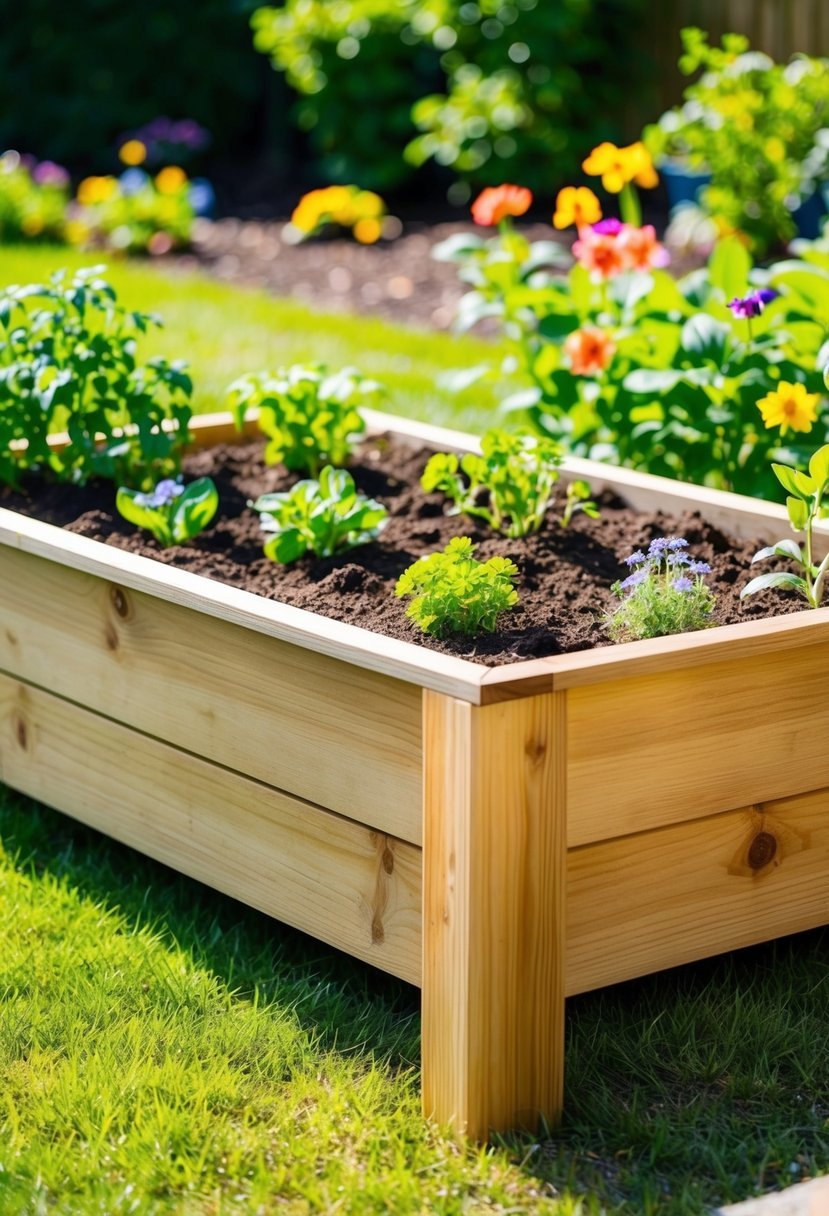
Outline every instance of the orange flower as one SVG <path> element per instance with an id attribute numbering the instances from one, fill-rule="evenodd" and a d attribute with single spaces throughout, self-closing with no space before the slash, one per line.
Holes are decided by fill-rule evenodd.
<path id="1" fill-rule="evenodd" d="M 568 335 L 564 343 L 563 349 L 570 362 L 572 374 L 582 376 L 594 376 L 605 370 L 609 365 L 616 351 L 616 346 L 610 334 L 603 330 L 594 327 L 587 326 Z"/>
<path id="2" fill-rule="evenodd" d="M 160 170 L 155 179 L 155 185 L 160 194 L 170 195 L 178 193 L 187 183 L 187 176 L 183 169 L 177 166 L 171 165 Z"/>
<path id="3" fill-rule="evenodd" d="M 509 184 L 505 184 L 500 186 L 485 188 L 472 205 L 471 210 L 474 223 L 483 226 L 495 226 L 508 216 L 517 217 L 526 213 L 532 202 L 532 194 L 529 189 Z"/>
<path id="4" fill-rule="evenodd" d="M 589 176 L 601 176 L 603 186 L 609 193 L 619 193 L 623 187 L 632 181 L 645 188 L 652 188 L 659 182 L 650 156 L 642 141 L 621 148 L 609 142 L 603 142 L 594 149 L 583 163 L 582 168 Z"/>
<path id="5" fill-rule="evenodd" d="M 618 243 L 626 259 L 628 269 L 637 270 L 664 267 L 669 263 L 670 257 L 664 246 L 657 240 L 654 227 L 650 224 L 639 228 L 628 225 L 624 225 L 618 237 Z"/>
<path id="6" fill-rule="evenodd" d="M 583 267 L 590 272 L 593 279 L 599 281 L 613 277 L 627 269 L 629 265 L 625 250 L 621 245 L 616 234 L 596 232 L 593 228 L 585 227 L 579 230 L 579 239 L 573 244 L 573 253 Z"/>
<path id="7" fill-rule="evenodd" d="M 555 212 L 553 216 L 553 225 L 559 230 L 574 224 L 578 227 L 594 224 L 602 218 L 602 212 L 598 197 L 587 187 L 570 187 L 563 188 L 557 195 Z"/>

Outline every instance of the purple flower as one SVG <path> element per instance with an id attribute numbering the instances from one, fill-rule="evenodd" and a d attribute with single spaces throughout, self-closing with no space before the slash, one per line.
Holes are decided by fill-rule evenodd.
<path id="1" fill-rule="evenodd" d="M 638 550 L 623 560 L 629 566 L 633 566 L 638 565 L 646 561 L 645 554 L 640 550 Z"/>
<path id="2" fill-rule="evenodd" d="M 66 169 L 54 162 L 46 160 L 35 166 L 32 171 L 32 177 L 36 184 L 43 186 L 55 186 L 61 188 L 67 187 L 70 182 L 70 175 Z"/>
<path id="3" fill-rule="evenodd" d="M 772 289 L 761 289 L 750 293 L 743 297 L 735 297 L 727 304 L 735 316 L 749 319 L 761 315 L 766 305 L 778 296 L 779 292 Z"/>
<path id="4" fill-rule="evenodd" d="M 668 538 L 663 537 L 655 538 L 650 544 L 648 550 L 648 557 L 661 559 L 665 552 L 668 548 L 669 542 Z"/>
<path id="5" fill-rule="evenodd" d="M 685 552 L 673 552 L 668 555 L 668 565 L 672 567 L 683 566 L 689 565 L 691 561 L 690 557 Z"/>
<path id="6" fill-rule="evenodd" d="M 683 575 L 674 579 L 673 580 L 671 585 L 676 590 L 683 593 L 691 591 L 694 585 L 691 579 Z"/>
<path id="7" fill-rule="evenodd" d="M 593 231 L 602 235 L 609 235 L 613 236 L 617 235 L 621 232 L 623 225 L 619 219 L 613 217 L 609 217 L 599 221 L 592 226 Z"/>
<path id="8" fill-rule="evenodd" d="M 630 590 L 639 585 L 648 578 L 649 571 L 643 567 L 635 571 L 620 583 L 622 590 Z"/>
<path id="9" fill-rule="evenodd" d="M 692 561 L 688 569 L 690 574 L 701 576 L 711 573 L 711 566 L 707 563 L 703 561 Z"/>
<path id="10" fill-rule="evenodd" d="M 151 508 L 159 508 L 169 505 L 184 492 L 184 486 L 171 479 L 164 479 L 158 482 L 151 494 L 145 496 L 144 505 Z"/>
<path id="11" fill-rule="evenodd" d="M 670 537 L 667 541 L 667 549 L 674 553 L 688 547 L 688 541 L 683 538 L 677 537 Z"/>

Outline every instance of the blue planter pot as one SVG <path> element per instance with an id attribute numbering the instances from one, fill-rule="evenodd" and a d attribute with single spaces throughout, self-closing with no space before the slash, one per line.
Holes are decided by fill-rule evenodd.
<path id="1" fill-rule="evenodd" d="M 668 160 L 659 164 L 659 171 L 665 185 L 670 211 L 681 204 L 698 202 L 700 191 L 713 180 L 711 174 L 686 168 L 681 161 Z M 829 185 L 825 185 L 806 200 L 792 214 L 801 238 L 814 239 L 820 235 L 822 224 L 829 212 Z"/>

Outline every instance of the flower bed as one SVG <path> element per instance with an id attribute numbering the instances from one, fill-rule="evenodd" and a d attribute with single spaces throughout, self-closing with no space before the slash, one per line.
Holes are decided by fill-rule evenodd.
<path id="1" fill-rule="evenodd" d="M 564 996 L 818 924 L 826 919 L 829 762 L 822 739 L 829 724 L 829 613 L 821 610 L 495 667 L 334 621 L 3 510 L 0 514 L 0 775 L 13 786 L 423 989 L 423 1108 L 478 1135 L 560 1112 Z M 701 507 L 710 523 L 738 537 L 776 538 L 786 517 L 778 507 L 572 460 L 563 472 L 622 495 L 637 508 L 682 514 Z M 469 438 L 371 416 L 403 442 L 462 449 Z M 234 433 L 230 419 L 193 424 L 201 444 L 225 443 Z"/>

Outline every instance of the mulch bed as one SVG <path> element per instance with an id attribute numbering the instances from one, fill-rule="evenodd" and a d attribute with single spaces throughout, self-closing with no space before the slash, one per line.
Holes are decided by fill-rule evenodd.
<path id="1" fill-rule="evenodd" d="M 733 540 L 692 512 L 677 516 L 637 513 L 613 495 L 602 496 L 600 520 L 577 516 L 567 531 L 560 528 L 553 509 L 539 534 L 520 540 L 507 540 L 470 517 L 445 515 L 443 496 L 423 493 L 418 479 L 430 452 L 406 447 L 379 436 L 361 445 L 350 467 L 360 490 L 385 502 L 391 518 L 378 541 L 330 559 L 305 558 L 287 568 L 263 558 L 259 516 L 247 507 L 248 501 L 265 492 L 286 489 L 298 479 L 280 466 L 265 466 L 262 442 L 202 450 L 185 459 L 186 477 L 212 475 L 220 491 L 220 516 L 212 526 L 189 544 L 166 550 L 113 513 L 114 488 L 106 482 L 75 489 L 29 480 L 23 492 L 0 496 L 0 504 L 104 542 L 326 616 L 447 653 L 494 665 L 610 644 L 602 623 L 606 612 L 616 603 L 610 586 L 627 572 L 622 559 L 660 534 L 685 536 L 693 558 L 708 561 L 714 570 L 707 580 L 717 598 L 714 623 L 727 624 L 799 610 L 803 605 L 795 596 L 774 592 L 741 603 L 738 593 L 749 577 L 749 562 L 762 540 Z M 509 555 L 519 567 L 519 607 L 504 615 L 497 633 L 476 639 L 457 638 L 440 641 L 423 635 L 405 616 L 405 603 L 392 595 L 396 578 L 414 559 L 443 548 L 451 536 L 467 535 L 480 544 L 475 556 Z"/>

